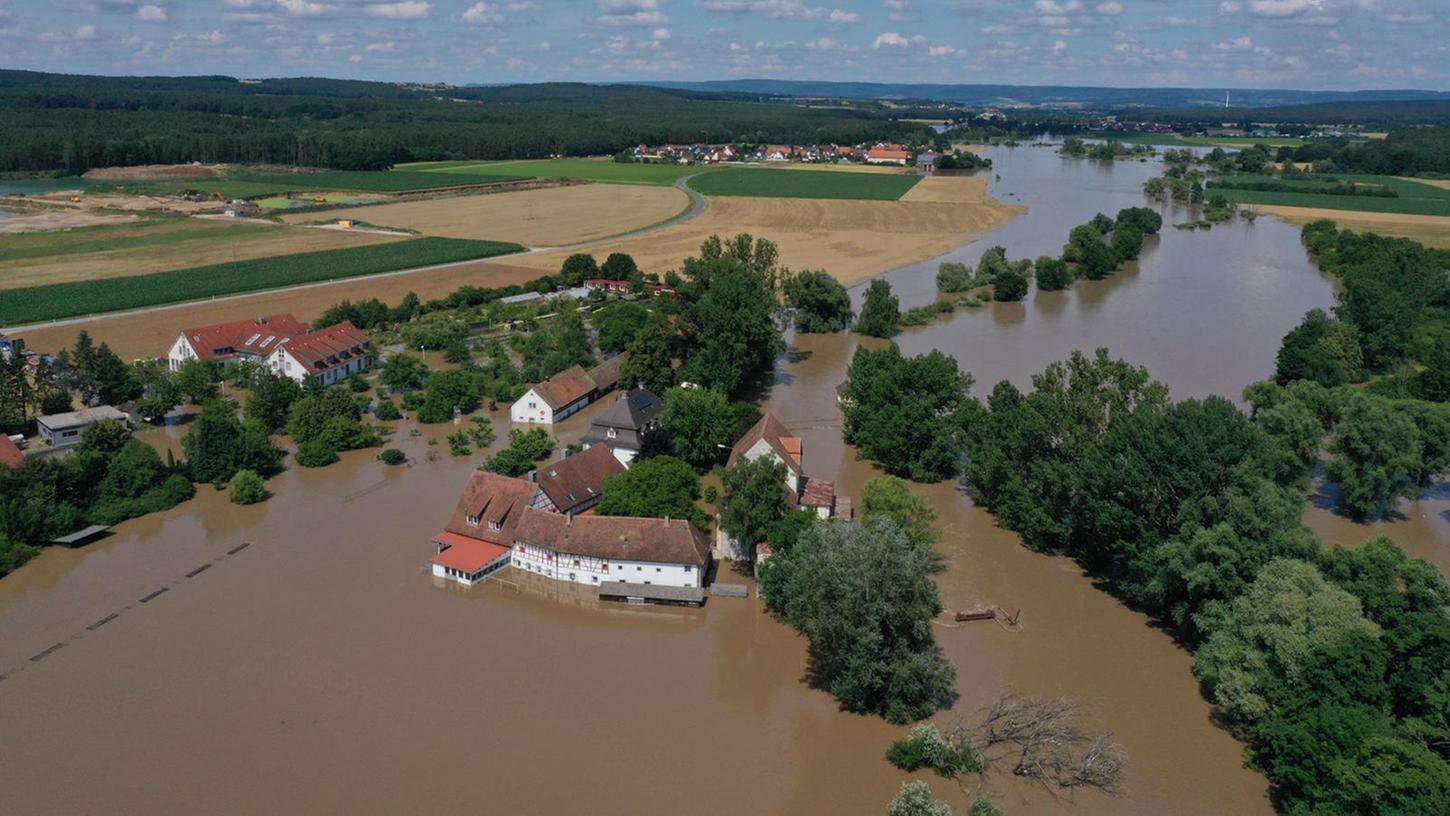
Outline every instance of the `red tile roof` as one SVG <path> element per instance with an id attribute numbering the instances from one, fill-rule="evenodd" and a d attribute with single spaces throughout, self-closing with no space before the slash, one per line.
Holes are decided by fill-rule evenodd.
<path id="1" fill-rule="evenodd" d="M 445 531 L 511 547 L 514 540 L 514 531 L 534 495 L 536 485 L 526 480 L 476 470 L 472 475 L 445 529 Z M 478 520 L 477 525 L 467 523 L 470 517 Z M 491 529 L 496 524 L 499 529 Z"/>
<path id="2" fill-rule="evenodd" d="M 499 558 L 511 552 L 510 547 L 492 543 L 448 532 L 442 532 L 433 540 L 448 547 L 431 559 L 432 563 L 456 569 L 468 573 L 473 573 L 492 563 Z"/>
<path id="3" fill-rule="evenodd" d="M 800 439 L 788 435 L 788 429 L 767 410 L 759 421 L 746 432 L 734 446 L 727 461 L 727 466 L 734 465 L 737 460 L 742 457 L 760 440 L 766 441 L 791 472 L 799 475 L 801 471 L 802 449 Z"/>
<path id="4" fill-rule="evenodd" d="M 625 467 L 606 446 L 595 446 L 556 462 L 540 467 L 537 472 L 537 485 L 553 503 L 559 512 L 569 512 L 579 505 L 595 501 L 602 495 L 604 482 L 608 476 L 624 472 Z"/>
<path id="5" fill-rule="evenodd" d="M 899 149 L 881 148 L 872 148 L 867 154 L 867 159 L 892 160 L 899 160 L 904 161 L 909 158 L 907 151 Z"/>
<path id="6" fill-rule="evenodd" d="M 254 319 L 186 329 L 182 332 L 200 359 L 207 360 L 227 359 L 241 352 L 263 355 L 271 352 L 279 344 L 294 336 L 306 333 L 310 327 L 306 324 L 298 322 L 292 314 L 278 314 Z"/>
<path id="7" fill-rule="evenodd" d="M 595 382 L 581 366 L 576 365 L 535 386 L 531 389 L 554 410 L 559 410 L 572 404 L 595 390 Z"/>
<path id="8" fill-rule="evenodd" d="M 708 560 L 709 549 L 701 534 L 687 520 L 586 515 L 571 517 L 530 508 L 515 532 L 519 540 L 557 552 L 614 560 L 691 564 L 704 567 Z"/>
<path id="9" fill-rule="evenodd" d="M 286 352 L 300 363 L 310 373 L 317 373 L 334 367 L 366 352 L 370 345 L 367 335 L 347 320 L 327 328 L 292 338 L 285 343 Z"/>
<path id="10" fill-rule="evenodd" d="M 824 507 L 833 508 L 836 502 L 834 482 L 827 480 L 812 478 L 806 478 L 801 488 L 799 502 L 802 506 L 813 507 Z"/>
<path id="11" fill-rule="evenodd" d="M 13 468 L 17 468 L 24 462 L 24 456 L 14 442 L 10 440 L 8 436 L 0 433 L 0 464 Z"/>

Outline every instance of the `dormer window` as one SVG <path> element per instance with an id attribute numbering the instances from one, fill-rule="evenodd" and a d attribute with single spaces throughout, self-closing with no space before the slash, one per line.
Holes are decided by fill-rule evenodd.
<path id="1" fill-rule="evenodd" d="M 608 439 L 612 439 L 617 438 L 617 430 L 612 427 L 607 429 L 606 435 Z"/>
<path id="2" fill-rule="evenodd" d="M 480 522 L 479 516 L 467 515 L 465 520 L 468 525 L 477 527 Z"/>
<path id="3" fill-rule="evenodd" d="M 489 529 L 496 532 L 501 529 L 501 522 L 497 520 L 491 520 L 488 525 Z"/>

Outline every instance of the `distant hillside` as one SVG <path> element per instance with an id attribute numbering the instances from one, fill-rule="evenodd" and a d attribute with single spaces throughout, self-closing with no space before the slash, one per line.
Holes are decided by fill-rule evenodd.
<path id="1" fill-rule="evenodd" d="M 513 159 L 565 155 L 612 154 L 634 144 L 705 140 L 856 143 L 876 139 L 902 139 L 925 133 L 923 126 L 894 121 L 901 113 L 867 101 L 846 109 L 810 108 L 771 97 L 629 85 L 544 84 L 465 88 L 310 78 L 243 80 L 227 76 L 159 77 L 74 76 L 23 71 L 0 71 L 0 170 L 81 172 L 94 167 L 195 161 L 275 163 L 348 169 L 376 169 L 407 161 L 438 159 Z"/>
<path id="2" fill-rule="evenodd" d="M 1018 105 L 1111 108 L 1144 107 L 1153 108 L 1222 107 L 1226 93 L 1235 107 L 1263 107 L 1351 101 L 1360 102 L 1395 100 L 1450 100 L 1450 92 L 1415 90 L 1320 91 L 1206 88 L 1135 88 L 969 84 L 826 82 L 755 79 L 694 82 L 650 82 L 641 84 L 686 90 L 861 99 L 900 99 L 931 100 L 970 105 Z"/>

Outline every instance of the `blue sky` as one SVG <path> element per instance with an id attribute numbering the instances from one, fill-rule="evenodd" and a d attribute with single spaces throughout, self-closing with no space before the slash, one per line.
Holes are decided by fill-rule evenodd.
<path id="1" fill-rule="evenodd" d="M 755 78 L 919 82 L 1285 87 L 1310 89 L 1405 88 L 1450 89 L 1450 15 L 1446 0 L 757 0 L 82 0 L 0 0 L 0 67 L 102 74 L 229 74 L 246 77 L 315 76 L 464 83 L 524 81 Z"/>

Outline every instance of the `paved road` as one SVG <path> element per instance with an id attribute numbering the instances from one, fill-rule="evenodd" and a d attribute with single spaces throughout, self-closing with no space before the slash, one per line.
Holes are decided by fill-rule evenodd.
<path id="1" fill-rule="evenodd" d="M 687 186 L 687 182 L 699 173 L 677 179 L 674 186 L 686 193 L 691 203 L 689 209 L 660 223 L 628 232 L 582 242 L 551 247 L 533 247 L 521 252 L 476 259 L 424 266 L 354 277 L 349 277 L 214 297 L 208 299 L 183 301 L 129 310 L 100 313 L 41 323 L 22 324 L 3 327 L 7 333 L 15 334 L 27 331 L 68 326 L 96 321 L 179 309 L 199 304 L 232 301 L 282 291 L 299 290 L 327 286 L 343 282 L 363 282 L 374 279 L 454 268 L 470 264 L 501 261 L 536 253 L 572 249 L 582 249 L 622 239 L 646 234 L 692 220 L 709 206 L 705 197 Z"/>

